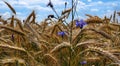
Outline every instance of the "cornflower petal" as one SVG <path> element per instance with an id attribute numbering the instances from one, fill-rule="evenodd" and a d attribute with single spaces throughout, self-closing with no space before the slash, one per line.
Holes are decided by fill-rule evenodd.
<path id="1" fill-rule="evenodd" d="M 63 37 L 64 35 L 65 37 L 65 32 L 63 31 L 59 32 L 58 31 L 58 35 Z"/>
<path id="2" fill-rule="evenodd" d="M 85 21 L 81 20 L 80 21 L 76 20 L 76 27 L 80 27 L 82 29 L 87 23 Z"/>
<path id="3" fill-rule="evenodd" d="M 83 61 L 79 63 L 83 65 L 86 64 L 87 62 L 88 61 Z"/>

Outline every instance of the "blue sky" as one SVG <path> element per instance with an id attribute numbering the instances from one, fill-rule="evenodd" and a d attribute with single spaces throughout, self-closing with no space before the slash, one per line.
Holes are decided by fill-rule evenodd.
<path id="1" fill-rule="evenodd" d="M 96 15 L 100 17 L 104 17 L 105 15 L 109 17 L 112 13 L 113 15 L 114 10 L 120 11 L 120 7 L 119 3 L 120 4 L 119 0 L 78 0 L 77 10 L 78 16 L 75 17 L 77 18 L 84 19 L 86 18 L 85 14 Z M 40 21 L 46 18 L 48 18 L 46 17 L 50 14 L 54 14 L 54 13 L 51 8 L 47 7 L 46 5 L 48 4 L 49 0 L 4 0 L 13 6 L 17 13 L 16 17 L 20 18 L 22 21 L 22 19 L 26 19 L 26 17 L 33 11 L 31 10 L 35 10 L 35 13 L 37 14 L 36 18 L 37 16 L 37 21 Z M 55 8 L 59 15 L 61 14 L 61 12 L 64 8 L 64 3 L 66 2 L 68 3 L 67 8 L 70 8 L 71 6 L 71 0 L 51 0 Z M 0 1 L 0 15 L 2 15 L 2 18 L 7 18 L 11 16 L 12 14 L 12 13 L 5 3 L 4 4 L 3 0 L 1 0 Z"/>

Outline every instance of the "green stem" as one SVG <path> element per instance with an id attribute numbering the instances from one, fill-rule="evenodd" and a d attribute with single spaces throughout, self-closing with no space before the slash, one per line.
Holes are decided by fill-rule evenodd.
<path id="1" fill-rule="evenodd" d="M 52 6 L 52 9 L 55 13 L 58 19 L 59 19 L 59 16 L 54 8 Z"/>
<path id="2" fill-rule="evenodd" d="M 70 30 L 70 45 L 72 42 L 72 33 L 73 21 L 74 17 L 73 6 L 73 0 L 72 1 L 72 20 Z"/>
<path id="3" fill-rule="evenodd" d="M 73 21 L 74 17 L 73 6 L 74 6 L 73 3 L 74 3 L 73 0 L 72 1 L 72 20 L 70 30 L 70 43 L 72 46 L 72 33 Z M 71 66 L 72 55 L 72 51 L 70 51 L 70 57 L 69 62 L 69 66 Z"/>

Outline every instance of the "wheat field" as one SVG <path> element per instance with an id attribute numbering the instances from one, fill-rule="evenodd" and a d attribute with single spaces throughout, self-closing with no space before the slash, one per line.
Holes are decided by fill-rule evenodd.
<path id="1" fill-rule="evenodd" d="M 117 19 L 116 14 L 116 10 L 112 16 L 111 17 L 107 17 L 101 18 L 97 16 L 93 16 L 88 14 L 85 15 L 89 18 L 83 21 L 86 21 L 85 26 L 79 27 L 80 26 L 79 22 L 77 25 L 76 20 L 74 20 L 68 23 L 63 19 L 67 19 L 72 9 L 67 9 L 62 12 L 62 17 L 59 19 L 55 19 L 51 18 L 53 15 L 49 15 L 50 18 L 48 18 L 47 18 L 41 22 L 36 22 L 36 16 L 35 11 L 32 11 L 30 15 L 25 19 L 27 20 L 20 20 L 20 19 L 16 17 L 16 12 L 15 10 L 9 3 L 5 2 L 5 3 L 11 10 L 13 14 L 11 17 L 5 20 L 0 15 L 0 66 L 120 66 L 120 25 Z M 75 26 L 78 25 L 78 27 Z"/>

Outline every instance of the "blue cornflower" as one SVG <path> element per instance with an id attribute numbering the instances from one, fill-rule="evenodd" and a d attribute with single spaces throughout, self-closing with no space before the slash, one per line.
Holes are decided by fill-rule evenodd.
<path id="1" fill-rule="evenodd" d="M 77 20 L 76 21 L 76 27 L 80 27 L 82 29 L 87 23 L 83 20 L 79 20 L 81 21 Z"/>
<path id="2" fill-rule="evenodd" d="M 82 64 L 82 65 L 87 63 L 87 61 L 83 61 L 79 63 Z"/>
<path id="3" fill-rule="evenodd" d="M 53 4 L 51 2 L 51 1 L 46 5 L 49 6 L 52 8 L 53 8 Z"/>
<path id="4" fill-rule="evenodd" d="M 65 32 L 63 31 L 59 32 L 58 31 L 58 35 L 63 37 L 64 35 L 65 37 Z"/>

